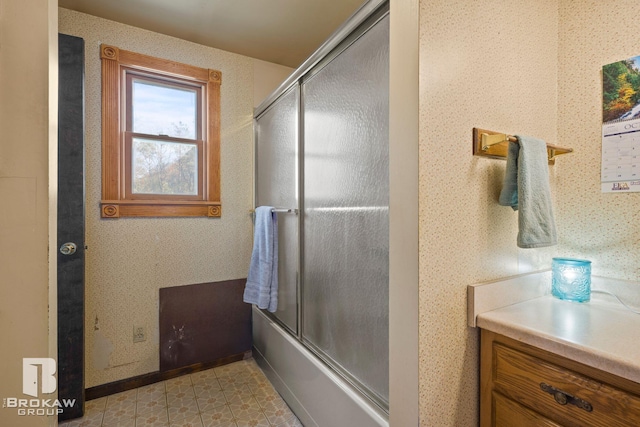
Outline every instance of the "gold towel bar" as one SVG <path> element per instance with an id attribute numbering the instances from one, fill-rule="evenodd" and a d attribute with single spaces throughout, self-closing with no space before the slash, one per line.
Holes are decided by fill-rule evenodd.
<path id="1" fill-rule="evenodd" d="M 473 154 L 477 156 L 482 156 L 502 159 L 506 159 L 507 155 L 509 141 L 514 142 L 518 141 L 516 137 L 502 133 L 477 128 L 473 128 Z M 547 144 L 548 159 L 550 165 L 554 165 L 556 156 L 573 152 L 573 148 L 568 148 Z"/>

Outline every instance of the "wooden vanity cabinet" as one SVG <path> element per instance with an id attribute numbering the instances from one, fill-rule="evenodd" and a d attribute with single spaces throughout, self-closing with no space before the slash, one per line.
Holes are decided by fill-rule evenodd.
<path id="1" fill-rule="evenodd" d="M 640 384 L 634 382 L 483 329 L 481 333 L 481 356 L 480 427 L 515 427 L 581 427 L 594 426 L 603 427 L 640 426 Z"/>

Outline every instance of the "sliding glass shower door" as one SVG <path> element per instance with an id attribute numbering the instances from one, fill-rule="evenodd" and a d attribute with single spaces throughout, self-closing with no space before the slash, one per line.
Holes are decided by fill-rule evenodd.
<path id="1" fill-rule="evenodd" d="M 256 206 L 271 206 L 284 209 L 298 209 L 298 133 L 299 111 L 299 87 L 296 85 L 283 95 L 260 116 L 256 126 Z M 298 214 L 278 212 L 279 265 L 278 274 L 278 306 L 275 316 L 296 335 L 298 332 L 298 297 L 297 286 L 299 247 L 298 231 L 299 227 Z"/>
<path id="2" fill-rule="evenodd" d="M 303 339 L 325 358 L 384 402 L 388 400 L 388 92 L 388 18 L 377 24 L 339 55 L 303 82 L 304 148 L 303 299 Z"/>
<path id="3" fill-rule="evenodd" d="M 373 19 L 306 74 L 256 118 L 256 204 L 286 208 L 300 208 L 299 215 L 278 213 L 280 286 L 278 311 L 273 315 L 304 345 L 381 407 L 388 408 L 388 283 L 388 217 L 389 181 L 388 172 L 389 24 L 388 13 Z"/>

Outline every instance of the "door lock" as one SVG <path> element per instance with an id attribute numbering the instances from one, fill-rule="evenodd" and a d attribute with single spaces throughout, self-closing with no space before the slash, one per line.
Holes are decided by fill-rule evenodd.
<path id="1" fill-rule="evenodd" d="M 63 244 L 60 248 L 60 252 L 64 255 L 71 255 L 75 253 L 77 249 L 77 247 L 75 243 L 71 242 L 68 242 Z"/>

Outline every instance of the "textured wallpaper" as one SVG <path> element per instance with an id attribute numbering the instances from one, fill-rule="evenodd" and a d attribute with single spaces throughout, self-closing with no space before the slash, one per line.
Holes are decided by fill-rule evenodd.
<path id="1" fill-rule="evenodd" d="M 247 275 L 252 243 L 252 225 L 249 211 L 252 207 L 253 141 L 252 121 L 253 107 L 253 59 L 64 9 L 59 10 L 59 32 L 82 37 L 85 41 L 86 71 L 86 238 L 88 249 L 86 256 L 86 386 L 90 387 L 158 370 L 158 288 L 242 278 Z M 101 186 L 101 98 L 99 46 L 103 42 L 120 48 L 202 67 L 216 69 L 222 71 L 221 104 L 221 164 L 222 218 L 123 218 L 115 220 L 101 219 L 99 209 Z M 146 327 L 147 341 L 133 344 L 133 325 Z"/>
<path id="2" fill-rule="evenodd" d="M 632 0 L 599 1 L 595 0 L 561 0 L 560 5 L 559 60 L 559 102 L 558 133 L 560 141 L 574 147 L 575 153 L 562 160 L 563 167 L 557 169 L 557 205 L 560 217 L 565 220 L 558 222 L 561 255 L 591 259 L 593 274 L 602 276 L 636 281 L 640 280 L 640 193 L 619 194 L 601 193 L 600 180 L 602 133 L 602 66 L 635 56 L 640 55 L 640 43 L 629 35 L 640 31 L 638 16 L 640 4 Z"/>
<path id="3" fill-rule="evenodd" d="M 550 267 L 551 259 L 557 249 L 517 249 L 517 212 L 497 204 L 505 169 L 505 161 L 472 156 L 472 127 L 478 127 L 503 132 L 535 136 L 551 143 L 558 143 L 557 127 L 558 105 L 558 5 L 557 0 L 470 1 L 464 0 L 422 0 L 420 6 L 420 354 L 420 416 L 422 426 L 476 426 L 478 413 L 478 330 L 466 327 L 466 287 L 470 284 Z M 561 158 L 551 170 L 552 192 L 557 186 L 555 175 L 574 160 Z"/>
<path id="4" fill-rule="evenodd" d="M 554 255 L 592 259 L 594 275 L 640 281 L 640 226 L 640 194 L 604 194 L 600 193 L 602 65 L 640 54 L 640 46 L 631 35 L 640 29 L 637 1 L 558 0 L 501 2 L 421 1 L 420 214 L 420 425 L 473 426 L 477 425 L 478 331 L 465 327 L 466 285 L 548 268 Z M 516 248 L 517 214 L 497 204 L 506 162 L 471 157 L 471 127 L 537 136 L 551 143 L 572 147 L 576 152 L 559 158 L 549 170 L 560 244 L 549 249 L 520 249 Z"/>

